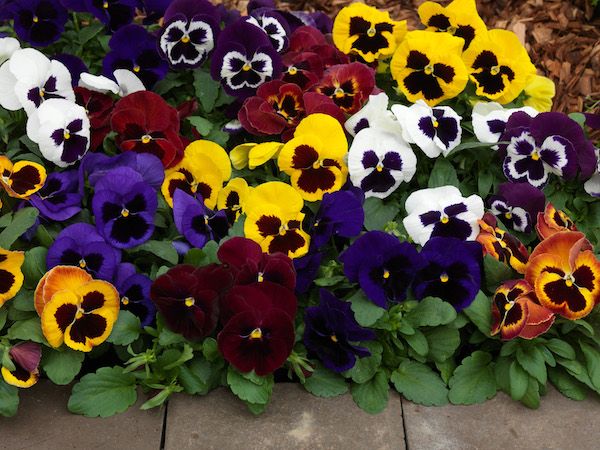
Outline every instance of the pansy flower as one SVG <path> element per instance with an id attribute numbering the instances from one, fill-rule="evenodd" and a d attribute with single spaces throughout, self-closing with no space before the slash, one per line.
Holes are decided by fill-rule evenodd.
<path id="1" fill-rule="evenodd" d="M 30 139 L 38 144 L 43 157 L 60 167 L 65 167 L 73 164 L 80 160 L 88 150 L 90 145 L 90 123 L 84 108 L 70 101 L 62 99 L 51 99 L 44 102 L 29 118 L 27 122 L 27 133 Z"/>
<path id="2" fill-rule="evenodd" d="M 145 86 L 138 76 L 132 70 L 122 69 L 115 69 L 110 77 L 101 75 L 94 75 L 85 71 L 80 76 L 79 86 L 97 92 L 106 94 L 112 93 L 121 97 L 124 97 L 132 93 L 146 90 Z"/>
<path id="3" fill-rule="evenodd" d="M 167 325 L 171 330 L 182 335 L 188 340 L 197 340 L 212 334 L 217 324 L 220 297 L 231 285 L 233 280 L 230 271 L 218 265 L 212 264 L 201 268 L 188 265 L 178 265 L 170 269 L 155 280 L 151 287 L 150 295 L 159 312 L 163 315 Z"/>
<path id="4" fill-rule="evenodd" d="M 83 60 L 79 57 L 75 55 L 68 53 L 60 53 L 52 56 L 52 60 L 57 60 L 63 64 L 69 71 L 71 75 L 71 82 L 74 89 L 78 86 L 80 79 L 82 73 L 88 72 L 88 67 Z"/>
<path id="5" fill-rule="evenodd" d="M 150 238 L 154 230 L 154 217 L 158 204 L 156 192 L 152 187 L 147 184 L 139 173 L 128 167 L 121 167 L 108 172 L 95 186 L 95 190 L 92 202 L 92 209 L 95 217 L 97 230 L 110 244 L 117 248 L 132 248 L 145 242 Z"/>
<path id="6" fill-rule="evenodd" d="M 177 188 L 173 196 L 173 211 L 174 221 L 177 229 L 195 248 L 202 248 L 208 241 L 213 240 L 217 242 L 227 235 L 229 224 L 226 211 L 213 211 L 206 207 L 202 197 L 196 198 Z"/>
<path id="7" fill-rule="evenodd" d="M 183 155 L 184 146 L 179 133 L 180 124 L 176 108 L 171 107 L 161 96 L 151 92 L 144 91 L 131 94 L 119 100 L 116 104 L 111 117 L 111 128 L 117 133 L 116 142 L 121 151 L 133 151 L 137 153 L 150 153 L 158 157 L 166 168 L 170 167 L 178 163 Z"/>
<path id="8" fill-rule="evenodd" d="M 282 53 L 289 47 L 289 37 L 291 33 L 290 27 L 284 16 L 277 11 L 269 8 L 256 8 L 249 12 L 246 20 L 250 23 L 262 29 L 268 36 L 273 47 L 277 52 Z"/>
<path id="9" fill-rule="evenodd" d="M 302 197 L 294 188 L 283 182 L 274 181 L 262 184 L 254 188 L 251 192 L 246 203 L 246 219 L 244 223 L 244 233 L 246 237 L 257 242 L 266 253 L 273 253 L 280 252 L 292 258 L 302 256 L 308 251 L 310 240 L 309 235 L 301 229 L 304 215 L 301 211 L 304 204 Z"/>
<path id="10" fill-rule="evenodd" d="M 344 273 L 351 282 L 358 282 L 361 288 L 372 302 L 383 308 L 388 308 L 388 302 L 399 302 L 405 300 L 408 288 L 413 280 L 416 271 L 421 266 L 421 259 L 414 246 L 407 242 L 401 242 L 394 236 L 382 231 L 371 231 L 359 237 L 340 257 L 340 261 L 344 264 Z"/>
<path id="11" fill-rule="evenodd" d="M 332 34 L 334 43 L 338 49 L 347 54 L 356 54 L 369 64 L 380 58 L 385 58 L 391 56 L 407 31 L 406 21 L 393 21 L 388 12 L 379 10 L 363 3 L 354 3 L 341 9 L 338 13 L 334 21 Z"/>
<path id="12" fill-rule="evenodd" d="M 112 112 L 114 104 L 114 100 L 108 95 L 101 93 L 92 91 L 82 87 L 75 87 L 76 103 L 85 108 L 90 122 L 90 151 L 97 151 L 103 144 L 105 138 L 111 130 L 110 123 L 110 116 Z"/>
<path id="13" fill-rule="evenodd" d="M 564 231 L 552 235 L 538 244 L 531 254 L 525 275 L 525 279 L 534 287 L 535 293 L 541 305 L 570 320 L 576 320 L 588 315 L 600 300 L 600 262 L 594 254 L 592 246 L 582 233 L 575 231 Z"/>
<path id="14" fill-rule="evenodd" d="M 85 223 L 77 223 L 68 226 L 57 235 L 53 243 L 49 248 L 46 259 L 47 267 L 52 268 L 56 266 L 76 266 L 84 270 L 95 278 L 103 279 L 108 281 L 112 280 L 116 269 L 121 259 L 121 252 L 108 244 L 92 225 Z"/>
<path id="15" fill-rule="evenodd" d="M 451 186 L 442 186 L 442 187 L 417 190 L 410 194 L 405 203 L 407 215 L 403 223 L 410 237 L 416 242 L 423 246 L 432 237 L 442 236 L 458 238 L 464 240 L 474 240 L 479 233 L 479 226 L 477 222 L 484 214 L 484 207 L 483 200 L 475 194 L 467 198 L 463 198 L 458 188 Z"/>
<path id="16" fill-rule="evenodd" d="M 39 379 L 39 365 L 41 360 L 42 352 L 41 346 L 37 343 L 31 342 L 20 342 L 9 349 L 8 356 L 14 366 L 14 370 L 3 366 L 1 370 L 2 377 L 7 384 L 21 388 L 28 388 L 36 384 Z"/>
<path id="17" fill-rule="evenodd" d="M 497 143 L 500 139 L 505 130 L 507 122 L 511 115 L 515 112 L 522 111 L 534 118 L 539 113 L 531 107 L 515 108 L 505 108 L 497 102 L 477 102 L 474 106 L 472 112 L 472 124 L 475 135 L 480 142 L 485 143 Z M 499 147 L 495 146 L 491 148 L 497 149 Z"/>
<path id="18" fill-rule="evenodd" d="M 305 329 L 303 337 L 303 341 L 309 353 L 316 355 L 326 368 L 339 373 L 351 369 L 355 365 L 358 358 L 366 357 L 372 355 L 368 349 L 359 345 L 360 342 L 373 340 L 377 337 L 373 331 L 362 327 L 357 323 L 351 309 L 350 303 L 340 300 L 327 290 L 320 289 L 320 305 L 307 308 L 305 312 Z"/>
<path id="19" fill-rule="evenodd" d="M 242 99 L 254 94 L 259 86 L 269 80 L 277 78 L 281 72 L 281 58 L 272 45 L 269 38 L 262 29 L 242 19 L 229 25 L 222 31 L 211 59 L 211 74 L 214 79 L 220 81 L 226 93 L 235 97 Z"/>
<path id="20" fill-rule="evenodd" d="M 596 169 L 592 176 L 584 183 L 584 188 L 587 193 L 594 197 L 600 197 L 600 149 L 595 147 L 595 152 L 597 160 L 597 164 Z"/>
<path id="21" fill-rule="evenodd" d="M 32 195 L 39 191 L 43 187 L 47 177 L 46 171 L 42 165 L 34 162 L 23 160 L 18 161 L 13 164 L 6 156 L 0 154 L 0 186 L 2 186 L 9 196 L 21 199 L 27 199 Z"/>
<path id="22" fill-rule="evenodd" d="M 126 310 L 131 312 L 135 315 L 140 318 L 142 327 L 151 325 L 155 316 L 156 308 L 150 299 L 150 290 L 152 282 L 146 275 L 138 274 L 134 265 L 130 263 L 122 263 L 117 267 L 114 284 L 120 294 L 121 310 Z"/>
<path id="23" fill-rule="evenodd" d="M 529 254 L 524 245 L 512 235 L 498 227 L 495 217 L 487 212 L 482 219 L 478 221 L 480 228 L 480 232 L 476 240 L 482 245 L 484 254 L 488 254 L 499 261 L 511 267 L 519 273 L 523 274 L 528 260 Z"/>
<path id="24" fill-rule="evenodd" d="M 453 98 L 463 91 L 468 81 L 468 73 L 461 56 L 464 40 L 445 33 L 437 33 L 426 31 L 410 31 L 398 47 L 392 58 L 390 68 L 393 77 L 396 81 L 401 92 L 413 103 L 420 99 L 425 101 L 429 106 L 434 106 L 444 100 Z"/>
<path id="25" fill-rule="evenodd" d="M 119 294 L 112 284 L 101 280 L 86 280 L 79 273 L 87 274 L 84 270 L 76 267 L 68 267 L 58 266 L 51 270 L 56 271 L 58 275 L 42 278 L 36 289 L 37 295 L 42 298 L 41 326 L 45 338 L 52 347 L 57 348 L 64 343 L 72 349 L 84 352 L 88 352 L 105 341 L 110 334 L 119 314 Z M 53 281 L 61 284 L 62 290 L 56 290 L 52 282 L 53 278 L 62 278 Z"/>
<path id="26" fill-rule="evenodd" d="M 546 332 L 553 325 L 555 318 L 554 313 L 538 303 L 531 285 L 526 280 L 510 280 L 498 287 L 494 294 L 492 304 L 492 322 L 491 336 L 499 334 L 504 341 L 519 337 L 526 339 L 532 339 Z"/>
<path id="27" fill-rule="evenodd" d="M 577 228 L 574 222 L 564 211 L 556 209 L 553 204 L 549 202 L 546 206 L 543 212 L 539 212 L 537 216 L 536 229 L 539 238 L 542 240 L 546 239 L 556 233 L 563 231 L 577 231 Z"/>
<path id="28" fill-rule="evenodd" d="M 351 63 L 348 56 L 329 43 L 325 35 L 315 28 L 311 26 L 302 26 L 293 31 L 290 41 L 290 47 L 288 53 L 310 53 L 319 57 L 321 70 L 326 69 L 334 65 Z"/>
<path id="29" fill-rule="evenodd" d="M 200 66 L 207 58 L 214 48 L 219 31 L 219 17 L 216 7 L 206 0 L 176 0 L 171 2 L 164 15 L 164 25 L 158 38 L 160 53 L 169 63 L 172 68 L 195 68 Z"/>
<path id="30" fill-rule="evenodd" d="M 291 176 L 291 183 L 298 191 L 305 200 L 312 201 L 321 200 L 324 193 L 334 192 L 340 189 L 346 181 L 347 175 L 347 168 L 344 159 L 348 150 L 348 143 L 342 127 L 338 121 L 332 117 L 325 114 L 317 113 L 309 116 L 302 120 L 295 130 L 294 138 L 287 142 L 281 150 L 278 159 L 279 169 Z"/>
<path id="31" fill-rule="evenodd" d="M 11 57 L 13 53 L 21 48 L 20 43 L 18 40 L 12 37 L 2 36 L 0 39 L 0 66 Z M 1 12 L 0 14 L 0 20 L 1 18 Z"/>
<path id="32" fill-rule="evenodd" d="M 469 78 L 476 86 L 476 94 L 496 101 L 501 104 L 506 104 L 514 100 L 522 91 L 536 72 L 535 66 L 532 64 L 526 49 L 522 45 L 515 33 L 507 30 L 495 29 L 479 34 L 471 43 L 469 47 L 462 56 L 469 72 Z"/>
<path id="33" fill-rule="evenodd" d="M 536 74 L 530 78 L 529 83 L 524 88 L 525 100 L 524 98 L 523 103 L 526 107 L 530 107 L 540 112 L 550 112 L 553 104 L 553 99 L 556 94 L 556 87 L 554 81 L 547 77 Z"/>
<path id="34" fill-rule="evenodd" d="M 365 217 L 363 206 L 364 199 L 364 195 L 360 189 L 350 189 L 350 190 L 324 194 L 322 201 L 312 224 L 311 235 L 313 248 L 319 249 L 325 245 L 332 237 L 336 236 L 347 238 L 358 236 L 361 232 Z"/>
<path id="35" fill-rule="evenodd" d="M 82 197 L 79 192 L 79 177 L 77 171 L 71 170 L 72 171 L 57 172 L 51 173 L 48 177 L 44 186 L 34 195 L 30 199 L 31 204 L 37 208 L 43 218 L 60 222 L 64 221 L 72 217 L 81 211 L 81 205 Z"/>
<path id="36" fill-rule="evenodd" d="M 490 197 L 489 202 L 490 210 L 495 216 L 499 217 L 505 225 L 512 228 L 517 231 L 528 233 L 532 231 L 538 216 L 544 210 L 545 198 L 543 192 L 527 183 L 512 183 L 502 183 L 498 188 L 497 194 Z"/>
<path id="37" fill-rule="evenodd" d="M 316 53 L 309 51 L 288 51 L 282 55 L 282 73 L 280 79 L 286 83 L 292 83 L 298 85 L 302 90 L 307 90 L 318 83 L 324 71 L 323 63 L 321 57 Z"/>
<path id="38" fill-rule="evenodd" d="M 85 6 L 85 10 L 93 14 L 98 19 L 107 26 L 110 31 L 115 31 L 132 22 L 135 14 L 135 8 L 139 6 L 139 0 L 83 0 Z"/>
<path id="39" fill-rule="evenodd" d="M 423 260 L 423 265 L 417 273 L 413 283 L 413 292 L 418 300 L 431 296 L 440 298 L 449 303 L 458 311 L 468 307 L 475 298 L 480 288 L 482 260 L 482 246 L 477 242 L 467 242 L 451 237 L 434 237 L 425 244 L 420 254 Z"/>
<path id="40" fill-rule="evenodd" d="M 231 223 L 235 222 L 244 212 L 245 208 L 244 206 L 251 190 L 244 178 L 239 177 L 233 178 L 219 191 L 217 199 L 217 210 L 225 210 Z"/>
<path id="41" fill-rule="evenodd" d="M 376 128 L 368 128 L 360 131 L 354 138 L 348 154 L 348 168 L 352 184 L 362 189 L 367 197 L 385 198 L 395 191 L 402 182 L 410 182 L 416 171 L 417 159 L 410 146 L 404 141 L 400 135 L 393 134 Z"/>
<path id="42" fill-rule="evenodd" d="M 361 63 L 353 62 L 355 63 L 335 65 L 327 69 L 324 74 L 318 85 L 314 87 L 315 91 L 331 98 L 335 104 L 348 114 L 353 114 L 357 112 L 367 100 L 375 86 L 375 82 L 374 71 L 369 67 Z"/>
<path id="43" fill-rule="evenodd" d="M 298 294 L 304 294 L 311 288 L 318 274 L 324 255 L 324 253 L 320 251 L 309 252 L 302 257 L 293 260 L 297 278 L 295 292 Z"/>
<path id="44" fill-rule="evenodd" d="M 445 32 L 464 39 L 464 45 L 463 49 L 467 49 L 474 38 L 485 32 L 486 28 L 485 24 L 478 14 L 476 6 L 475 0 L 454 0 L 446 7 L 431 1 L 427 1 L 420 5 L 418 9 L 418 13 L 422 23 L 426 26 L 428 31 Z"/>
<path id="45" fill-rule="evenodd" d="M 111 77 L 115 70 L 120 69 L 126 69 L 133 72 L 143 83 L 147 88 L 151 88 L 158 81 L 165 77 L 168 70 L 168 65 L 160 56 L 157 49 L 158 45 L 156 36 L 150 33 L 144 28 L 140 26 L 131 24 L 120 28 L 112 37 L 109 42 L 109 46 L 111 51 L 107 53 L 103 60 L 103 74 L 107 77 Z"/>
<path id="46" fill-rule="evenodd" d="M 24 262 L 24 253 L 19 251 L 11 251 L 0 248 L 0 308 L 7 301 L 13 298 L 18 293 L 22 286 L 24 281 L 24 277 L 21 268 Z"/>
<path id="47" fill-rule="evenodd" d="M 226 152 L 219 144 L 206 140 L 197 140 L 188 145 L 185 149 L 183 158 L 177 165 L 166 171 L 161 190 L 168 204 L 172 207 L 174 194 L 177 188 L 193 196 L 202 196 L 207 207 L 213 209 L 216 205 L 219 192 L 224 184 L 231 176 L 231 162 Z"/>
<path id="48" fill-rule="evenodd" d="M 284 144 L 280 142 L 272 141 L 267 141 L 269 142 L 255 143 L 249 142 L 238 145 L 231 150 L 229 155 L 232 165 L 237 171 L 247 167 L 252 170 L 266 163 L 272 159 L 277 159 L 278 156 Z"/>
<path id="49" fill-rule="evenodd" d="M 398 134 L 402 133 L 402 127 L 399 123 L 395 115 L 388 109 L 389 99 L 385 92 L 370 95 L 369 99 L 359 111 L 346 120 L 344 125 L 347 132 L 354 136 L 360 131 L 366 128 L 375 128 Z"/>
<path id="50" fill-rule="evenodd" d="M 64 29 L 65 24 L 68 18 L 68 12 L 59 1 L 41 0 L 12 0 L 8 6 L 11 14 L 14 20 L 14 29 L 19 39 L 27 42 L 34 46 L 43 47 L 51 44 L 57 41 L 60 37 Z"/>

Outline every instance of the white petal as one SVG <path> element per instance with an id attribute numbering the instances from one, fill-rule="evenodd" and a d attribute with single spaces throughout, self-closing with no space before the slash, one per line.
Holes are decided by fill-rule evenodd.
<path id="1" fill-rule="evenodd" d="M 434 210 L 440 210 L 449 205 L 463 200 L 462 196 L 458 188 L 454 186 L 442 186 L 442 187 L 422 189 L 415 191 L 409 195 L 405 203 L 405 209 L 408 215 L 415 213 L 419 214 L 423 212 Z"/>
<path id="2" fill-rule="evenodd" d="M 113 74 L 116 80 L 119 87 L 119 92 L 118 92 L 121 97 L 124 97 L 132 93 L 141 91 L 145 91 L 146 89 L 142 81 L 136 76 L 134 72 L 124 69 L 116 69 Z"/>
<path id="3" fill-rule="evenodd" d="M 600 174 L 596 173 L 588 180 L 584 183 L 584 188 L 587 193 L 595 197 L 600 197 Z"/>
<path id="4" fill-rule="evenodd" d="M 14 52 L 9 62 L 11 71 L 18 81 L 24 85 L 37 86 L 45 80 L 50 68 L 51 61 L 42 53 L 32 48 L 25 48 Z"/>
<path id="5" fill-rule="evenodd" d="M 1 64 L 8 60 L 16 50 L 20 49 L 20 44 L 18 40 L 14 38 L 10 37 L 0 38 L 0 64 Z"/>
<path id="6" fill-rule="evenodd" d="M 9 63 L 7 62 L 0 66 L 0 106 L 8 110 L 15 111 L 23 108 L 15 91 L 17 80 L 11 72 L 9 67 Z"/>
<path id="7" fill-rule="evenodd" d="M 423 226 L 420 218 L 418 214 L 410 215 L 403 219 L 403 223 L 404 227 L 411 238 L 415 242 L 422 246 L 429 240 L 433 231 L 434 225 Z"/>
<path id="8" fill-rule="evenodd" d="M 82 73 L 79 82 L 79 86 L 83 87 L 92 91 L 103 93 L 111 92 L 114 94 L 119 94 L 119 85 L 112 80 L 104 76 L 97 76 L 90 73 Z"/>

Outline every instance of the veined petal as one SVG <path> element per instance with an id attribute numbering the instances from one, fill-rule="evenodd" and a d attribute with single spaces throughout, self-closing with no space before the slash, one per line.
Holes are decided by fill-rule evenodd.
<path id="1" fill-rule="evenodd" d="M 24 253 L 15 251 L 14 252 L 2 249 L 0 249 L 0 307 L 7 301 L 13 298 L 19 291 L 23 285 L 24 277 L 21 268 L 24 261 Z"/>

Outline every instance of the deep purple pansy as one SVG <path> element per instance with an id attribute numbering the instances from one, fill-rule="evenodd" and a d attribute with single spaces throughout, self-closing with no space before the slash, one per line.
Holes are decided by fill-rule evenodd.
<path id="1" fill-rule="evenodd" d="M 363 207 L 364 195 L 360 189 L 350 189 L 350 190 L 324 194 L 323 198 L 314 220 L 311 233 L 311 245 L 316 249 L 323 247 L 333 235 L 348 238 L 354 237 L 360 234 L 364 221 L 364 212 Z"/>
<path id="2" fill-rule="evenodd" d="M 265 7 L 252 10 L 247 18 L 247 21 L 262 29 L 266 33 L 270 40 L 273 47 L 280 53 L 284 52 L 289 46 L 289 37 L 291 33 L 289 25 L 286 19 L 278 12 L 270 8 L 263 8 Z"/>
<path id="3" fill-rule="evenodd" d="M 103 23 L 112 31 L 115 31 L 126 25 L 131 23 L 135 14 L 135 8 L 140 6 L 140 0 L 85 0 L 85 6 L 87 11 L 91 13 Z"/>
<path id="4" fill-rule="evenodd" d="M 121 309 L 129 311 L 141 319 L 141 326 L 148 326 L 153 322 L 156 312 L 156 308 L 150 299 L 150 290 L 152 282 L 146 275 L 138 274 L 134 265 L 130 263 L 121 263 L 117 268 L 113 284 L 117 289 L 120 295 L 121 301 Z"/>
<path id="5" fill-rule="evenodd" d="M 498 188 L 497 194 L 490 197 L 489 203 L 489 207 L 492 213 L 499 218 L 507 226 L 512 228 L 517 231 L 528 233 L 532 231 L 538 214 L 544 211 L 545 203 L 545 197 L 542 191 L 532 186 L 528 183 L 514 183 L 508 182 L 501 184 Z"/>
<path id="6" fill-rule="evenodd" d="M 302 294 L 308 291 L 316 278 L 324 256 L 322 252 L 316 251 L 311 251 L 309 248 L 309 253 L 302 257 L 293 260 L 294 267 L 296 271 L 296 286 L 295 290 L 297 294 Z"/>
<path id="7" fill-rule="evenodd" d="M 66 220 L 72 217 L 81 211 L 81 203 L 82 197 L 79 191 L 79 179 L 77 170 L 68 170 L 63 172 L 54 172 L 49 174 L 43 187 L 34 195 L 30 197 L 30 203 L 39 210 L 40 216 L 46 219 L 61 222 Z"/>
<path id="8" fill-rule="evenodd" d="M 12 0 L 7 7 L 10 15 L 14 20 L 14 29 L 17 35 L 20 39 L 33 45 L 41 47 L 49 45 L 57 41 L 60 37 L 64 29 L 65 24 L 68 18 L 68 12 L 58 1 L 44 0 Z"/>

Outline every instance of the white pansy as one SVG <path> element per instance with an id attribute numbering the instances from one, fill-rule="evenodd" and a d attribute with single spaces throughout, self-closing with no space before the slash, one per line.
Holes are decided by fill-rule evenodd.
<path id="1" fill-rule="evenodd" d="M 348 119 L 345 123 L 346 130 L 353 136 L 363 129 L 371 127 L 381 129 L 393 133 L 402 134 L 402 129 L 395 116 L 388 108 L 389 98 L 384 92 L 374 95 L 370 95 L 366 104 L 355 114 Z"/>
<path id="2" fill-rule="evenodd" d="M 534 108 L 528 107 L 506 109 L 498 103 L 494 102 L 477 102 L 473 108 L 472 117 L 472 123 L 474 132 L 478 140 L 483 143 L 492 143 L 494 144 L 498 142 L 505 129 L 507 121 L 514 112 L 521 111 L 527 113 L 530 117 L 535 117 L 538 113 Z M 497 149 L 497 145 L 492 148 Z"/>
<path id="3" fill-rule="evenodd" d="M 0 39 L 0 64 L 1 64 L 8 60 L 12 55 L 16 51 L 20 49 L 20 44 L 18 40 L 14 38 L 10 37 L 4 37 Z"/>
<path id="4" fill-rule="evenodd" d="M 600 149 L 595 147 L 595 152 L 597 161 L 597 165 L 596 170 L 592 177 L 584 183 L 584 188 L 587 193 L 594 197 L 600 197 Z"/>
<path id="5" fill-rule="evenodd" d="M 82 73 L 80 77 L 79 86 L 83 87 L 92 91 L 104 93 L 110 92 L 119 95 L 120 97 L 124 97 L 132 93 L 146 90 L 141 80 L 131 71 L 124 69 L 116 69 L 113 74 L 116 82 L 109 78 L 104 76 L 98 76 L 87 73 Z"/>

